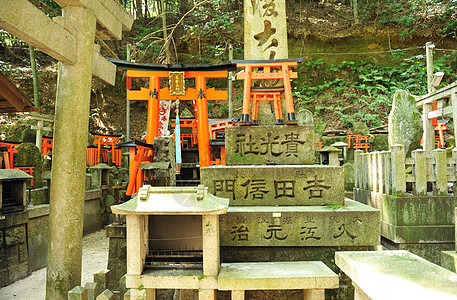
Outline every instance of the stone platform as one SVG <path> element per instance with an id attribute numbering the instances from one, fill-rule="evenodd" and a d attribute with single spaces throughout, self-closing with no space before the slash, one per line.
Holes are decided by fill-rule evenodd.
<path id="1" fill-rule="evenodd" d="M 238 126 L 225 128 L 225 140 L 226 144 L 225 153 L 227 166 L 244 165 L 260 165 L 268 163 L 273 163 L 278 165 L 299 164 L 313 164 L 315 159 L 314 154 L 314 126 L 308 125 L 284 126 Z"/>
<path id="2" fill-rule="evenodd" d="M 230 206 L 273 206 L 325 205 L 344 205 L 344 176 L 342 167 L 314 165 L 281 165 L 279 166 L 212 166 L 201 169 L 201 182 L 208 187 L 208 192 L 220 197 L 225 197 L 231 199 Z"/>
<path id="3" fill-rule="evenodd" d="M 246 247 L 261 246 L 301 247 L 316 246 L 367 246 L 379 244 L 380 223 L 378 210 L 346 198 L 345 206 L 250 206 L 230 206 L 226 215 L 220 217 L 220 246 Z"/>

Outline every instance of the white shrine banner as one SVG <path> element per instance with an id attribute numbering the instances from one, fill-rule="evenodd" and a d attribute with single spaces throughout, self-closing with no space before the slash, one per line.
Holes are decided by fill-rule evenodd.
<path id="1" fill-rule="evenodd" d="M 163 100 L 159 101 L 159 118 L 158 131 L 158 135 L 159 137 L 163 136 L 167 136 L 168 126 L 170 114 L 171 101 L 169 100 Z"/>

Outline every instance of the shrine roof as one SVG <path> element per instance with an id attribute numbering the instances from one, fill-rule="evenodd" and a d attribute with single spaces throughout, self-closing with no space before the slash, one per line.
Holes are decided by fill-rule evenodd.
<path id="1" fill-rule="evenodd" d="M 34 111 L 38 110 L 34 105 L 32 101 L 27 97 L 17 88 L 15 84 L 10 81 L 4 74 L 0 72 L 0 113 L 21 112 L 27 112 Z"/>
<path id="2" fill-rule="evenodd" d="M 111 58 L 106 58 L 117 66 L 118 68 L 128 70 L 153 71 L 219 71 L 223 70 L 236 71 L 237 69 L 237 64 L 253 63 L 260 64 L 264 63 L 266 64 L 270 63 L 293 62 L 302 62 L 303 58 L 278 59 L 276 60 L 232 60 L 224 62 L 217 63 L 197 64 L 161 64 L 139 63 Z"/>
<path id="3" fill-rule="evenodd" d="M 24 180 L 31 179 L 34 177 L 19 169 L 0 169 L 0 180 Z"/>
<path id="4" fill-rule="evenodd" d="M 112 212 L 116 214 L 120 214 L 129 215 L 133 214 L 138 215 L 197 215 L 220 214 L 226 214 L 229 203 L 229 199 L 217 197 L 207 192 L 207 188 L 202 185 L 195 187 L 153 187 L 146 185 L 139 189 L 137 196 L 126 202 L 118 205 L 111 206 Z"/>
<path id="5" fill-rule="evenodd" d="M 94 132 L 91 131 L 90 134 L 94 136 L 98 136 L 111 137 L 122 137 L 122 134 L 105 134 Z"/>
<path id="6" fill-rule="evenodd" d="M 214 71 L 229 70 L 236 71 L 236 63 L 231 62 L 227 62 L 202 64 L 159 64 L 143 63 L 139 63 L 111 58 L 106 58 L 109 60 L 119 68 L 127 70 L 153 71 Z"/>

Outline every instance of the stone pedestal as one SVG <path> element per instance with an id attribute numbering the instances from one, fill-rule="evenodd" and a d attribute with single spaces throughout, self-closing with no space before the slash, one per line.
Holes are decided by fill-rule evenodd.
<path id="1" fill-rule="evenodd" d="M 221 258 L 222 263 L 256 262 L 271 262 L 278 263 L 316 260 L 324 262 L 333 271 L 340 272 L 334 263 L 334 253 L 338 250 L 366 250 L 380 243 L 380 223 L 379 210 L 348 199 L 344 199 L 344 176 L 342 167 L 313 165 L 315 157 L 314 146 L 314 126 L 251 126 L 226 128 L 226 166 L 212 166 L 201 169 L 201 180 L 212 194 L 231 199 L 227 214 L 220 216 Z M 310 290 L 305 292 L 268 291 L 268 295 L 263 291 L 246 291 L 246 296 L 255 299 L 270 299 L 274 298 L 301 299 L 305 297 L 323 296 L 323 292 Z M 340 289 L 326 293 L 341 298 L 350 298 L 352 288 L 348 278 L 341 274 Z M 235 295 L 239 297 L 245 296 L 243 291 L 235 291 Z"/>

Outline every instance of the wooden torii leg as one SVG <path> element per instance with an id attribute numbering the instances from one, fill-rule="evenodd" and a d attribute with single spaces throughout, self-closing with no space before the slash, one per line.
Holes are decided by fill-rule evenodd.
<path id="1" fill-rule="evenodd" d="M 240 125 L 251 125 L 249 119 L 249 111 L 250 101 L 251 91 L 250 93 L 251 87 L 251 79 L 252 67 L 248 65 L 245 68 L 244 90 L 243 99 L 243 110 Z"/>
<path id="2" fill-rule="evenodd" d="M 252 100 L 252 118 L 252 123 L 257 124 L 258 114 L 258 98 L 257 100 L 258 94 L 257 96 L 254 92 L 252 95 L 253 102 Z M 260 96 L 263 97 L 265 97 L 265 95 Z"/>
<path id="3" fill-rule="evenodd" d="M 210 166 L 211 164 L 211 153 L 209 143 L 210 138 L 209 137 L 208 112 L 206 94 L 206 77 L 200 76 L 196 76 L 196 87 L 199 92 L 199 96 L 197 100 L 197 127 L 199 151 L 199 162 L 200 168 Z M 249 104 L 249 97 L 248 102 Z"/>
<path id="4" fill-rule="evenodd" d="M 283 76 L 284 86 L 284 91 L 287 110 L 289 122 L 288 120 L 287 124 L 294 125 L 298 124 L 298 121 L 296 121 L 295 116 L 293 101 L 291 90 L 289 69 L 287 65 L 282 65 Z"/>
<path id="5" fill-rule="evenodd" d="M 147 128 L 146 142 L 153 145 L 154 139 L 158 134 L 159 114 L 159 99 L 160 81 L 160 77 L 156 76 L 152 76 L 150 79 L 150 94 L 148 104 Z"/>
<path id="6" fill-rule="evenodd" d="M 277 125 L 282 124 L 283 124 L 282 114 L 281 103 L 281 99 L 280 94 L 273 94 L 274 109 L 275 111 L 276 123 Z"/>

